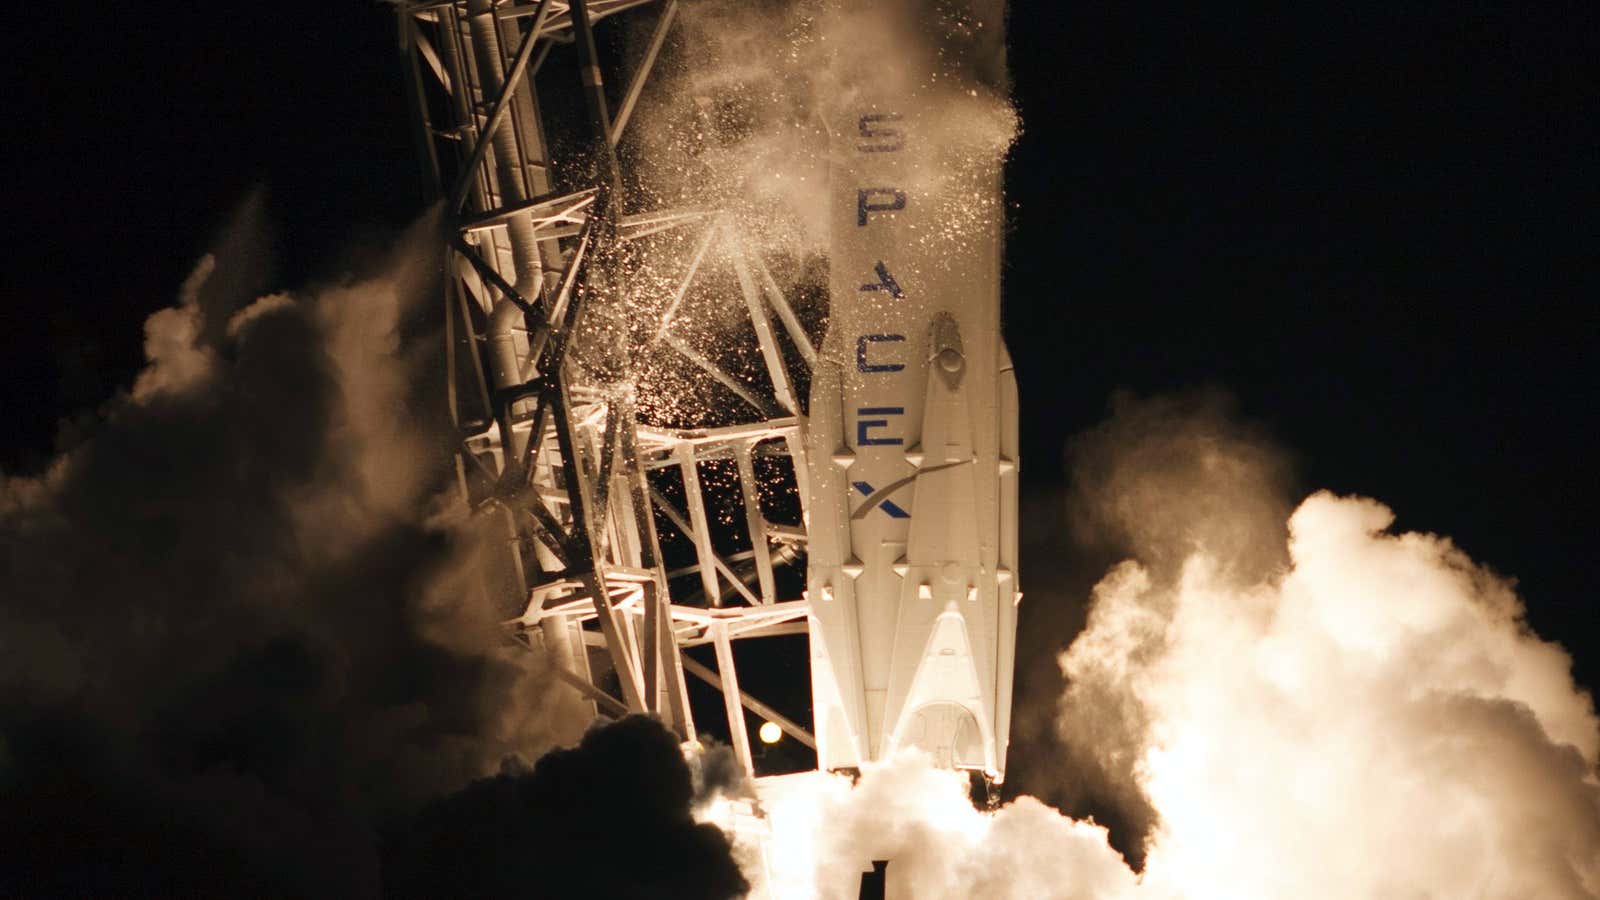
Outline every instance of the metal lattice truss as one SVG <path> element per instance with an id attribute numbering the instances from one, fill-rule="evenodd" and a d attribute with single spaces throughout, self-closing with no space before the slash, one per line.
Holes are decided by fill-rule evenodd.
<path id="1" fill-rule="evenodd" d="M 543 0 L 535 3 L 451 0 L 398 4 L 398 22 L 426 180 L 452 220 L 446 318 L 451 412 L 463 438 L 456 462 L 460 489 L 470 505 L 505 534 L 503 571 L 485 579 L 491 602 L 503 605 L 509 634 L 548 651 L 558 675 L 606 713 L 656 713 L 686 741 L 696 738 L 684 674 L 698 677 L 722 691 L 733 745 L 748 770 L 752 759 L 743 709 L 751 709 L 814 748 L 808 730 L 740 690 L 733 641 L 806 632 L 807 601 L 781 595 L 775 567 L 794 561 L 807 543 L 803 525 L 774 523 L 763 512 L 757 463 L 785 456 L 798 503 L 805 501 L 804 418 L 790 364 L 813 365 L 817 350 L 762 256 L 742 246 L 728 215 L 716 209 L 632 210 L 625 195 L 616 152 L 678 16 L 678 0 Z M 675 330 L 681 308 L 713 249 L 730 263 L 766 375 L 765 385 L 724 368 Z M 641 353 L 668 347 L 690 371 L 733 394 L 746 408 L 739 424 L 692 429 L 656 427 L 641 422 L 628 377 Z M 582 85 L 587 120 L 587 183 L 560 187 L 535 84 L 541 76 Z M 627 297 L 637 249 L 648 236 L 686 228 L 691 235 L 678 286 L 663 307 L 644 323 Z M 616 83 L 627 86 L 611 110 L 592 25 L 599 19 L 638 7 L 655 22 L 641 56 Z M 710 465 L 735 473 L 743 521 L 712 516 L 702 475 Z M 693 562 L 669 570 L 657 520 L 693 547 Z M 562 43 L 578 71 L 544 72 L 553 48 Z M 716 671 L 682 654 L 682 648 L 709 644 L 716 650 Z M 683 497 L 667 497 L 661 477 L 671 474 Z M 604 664 L 591 667 L 589 647 Z"/>

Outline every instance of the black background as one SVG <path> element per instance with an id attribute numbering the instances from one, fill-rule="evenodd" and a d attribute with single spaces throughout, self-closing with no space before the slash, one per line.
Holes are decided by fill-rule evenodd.
<path id="1" fill-rule="evenodd" d="M 1595 24 L 1586 5 L 1438 3 L 1190 10 L 1075 1 L 1019 4 L 1010 21 L 1012 74 L 1025 129 L 1007 170 L 1013 225 L 1008 237 L 1005 323 L 1022 385 L 1026 485 L 1038 493 L 1060 481 L 1063 440 L 1100 420 L 1115 388 L 1146 394 L 1214 384 L 1233 392 L 1241 410 L 1298 455 L 1303 485 L 1371 495 L 1395 507 L 1402 527 L 1449 533 L 1475 558 L 1519 579 L 1534 628 L 1573 650 L 1581 682 L 1598 683 L 1591 514 L 1600 498 L 1593 455 L 1597 176 Z M 390 8 L 374 3 L 289 1 L 253 4 L 31 4 L 10 16 L 4 179 L 6 245 L 0 335 L 5 470 L 32 471 L 49 458 L 58 421 L 128 386 L 141 361 L 142 319 L 167 303 L 231 210 L 255 185 L 266 184 L 285 284 L 299 283 L 380 242 L 420 209 Z"/>

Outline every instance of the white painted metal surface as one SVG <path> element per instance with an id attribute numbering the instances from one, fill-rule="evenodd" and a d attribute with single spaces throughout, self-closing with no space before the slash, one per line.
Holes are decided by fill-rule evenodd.
<path id="1" fill-rule="evenodd" d="M 830 328 L 812 382 L 809 425 L 810 523 L 809 586 L 815 716 L 822 768 L 853 767 L 914 744 L 950 766 L 981 770 L 996 782 L 1003 778 L 1009 732 L 1017 601 L 1017 399 L 1014 375 L 1000 332 L 1001 205 L 998 157 L 961 153 L 953 144 L 943 95 L 927 90 L 912 62 L 890 77 L 865 64 L 839 89 L 832 120 Z"/>

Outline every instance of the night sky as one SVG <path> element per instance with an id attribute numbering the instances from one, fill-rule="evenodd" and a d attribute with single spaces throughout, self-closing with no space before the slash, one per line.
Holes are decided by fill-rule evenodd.
<path id="1" fill-rule="evenodd" d="M 1593 463 L 1597 263 L 1596 24 L 1587 5 L 1450 3 L 1186 10 L 1075 2 L 1019 4 L 1010 23 L 1013 79 L 1025 129 L 1009 163 L 1005 322 L 1022 392 L 1025 489 L 1041 491 L 1060 482 L 1063 442 L 1102 419 L 1116 389 L 1147 395 L 1211 386 L 1233 393 L 1239 412 L 1295 454 L 1302 486 L 1371 495 L 1394 507 L 1401 527 L 1450 534 L 1474 558 L 1518 579 L 1535 630 L 1573 651 L 1581 683 L 1600 684 L 1591 560 L 1600 484 Z M 327 274 L 379 246 L 421 210 L 390 10 L 374 2 L 264 4 L 33 4 L 11 17 L 5 183 L 4 327 L 0 331 L 4 470 L 31 472 L 50 457 L 58 424 L 128 387 L 141 362 L 142 320 L 166 304 L 234 207 L 256 186 L 266 187 L 284 286 Z"/>

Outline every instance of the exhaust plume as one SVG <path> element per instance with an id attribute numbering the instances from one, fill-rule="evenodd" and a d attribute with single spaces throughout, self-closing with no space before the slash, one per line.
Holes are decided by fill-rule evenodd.
<path id="1" fill-rule="evenodd" d="M 1215 559 L 1195 553 L 1169 587 L 1135 563 L 1121 565 L 1097 587 L 1088 630 L 1061 660 L 1069 682 L 1114 694 L 1148 724 L 1131 772 L 1158 817 L 1144 870 L 1146 886 L 1173 896 L 1399 896 L 1592 897 L 1600 893 L 1600 792 L 1595 779 L 1597 728 L 1591 699 L 1572 683 L 1567 654 L 1528 631 L 1512 587 L 1439 536 L 1389 533 L 1394 515 L 1376 501 L 1317 493 L 1303 502 L 1289 521 L 1288 572 L 1251 585 L 1231 584 Z"/>
<path id="2" fill-rule="evenodd" d="M 971 809 L 964 780 L 912 755 L 864 771 L 858 784 L 824 776 L 808 791 L 784 790 L 767 801 L 778 837 L 791 836 L 779 871 L 806 873 L 819 896 L 850 897 L 849 886 L 872 859 L 888 859 L 891 897 L 1229 898 L 1439 896 L 1592 898 L 1600 895 L 1600 732 L 1591 698 L 1572 681 L 1567 653 L 1529 631 L 1512 582 L 1478 564 L 1443 536 L 1392 532 L 1393 512 L 1376 501 L 1317 492 L 1282 517 L 1290 478 L 1283 455 L 1253 429 L 1234 422 L 1221 395 L 1116 402 L 1112 418 L 1073 444 L 1075 522 L 1132 557 L 1113 567 L 1093 590 L 1087 626 L 1058 661 L 1066 681 L 1057 724 L 1082 777 L 1110 779 L 1108 795 L 1135 802 L 1148 827 L 1142 870 L 1127 865 L 1093 821 L 1075 821 L 1026 796 L 987 816 Z"/>

